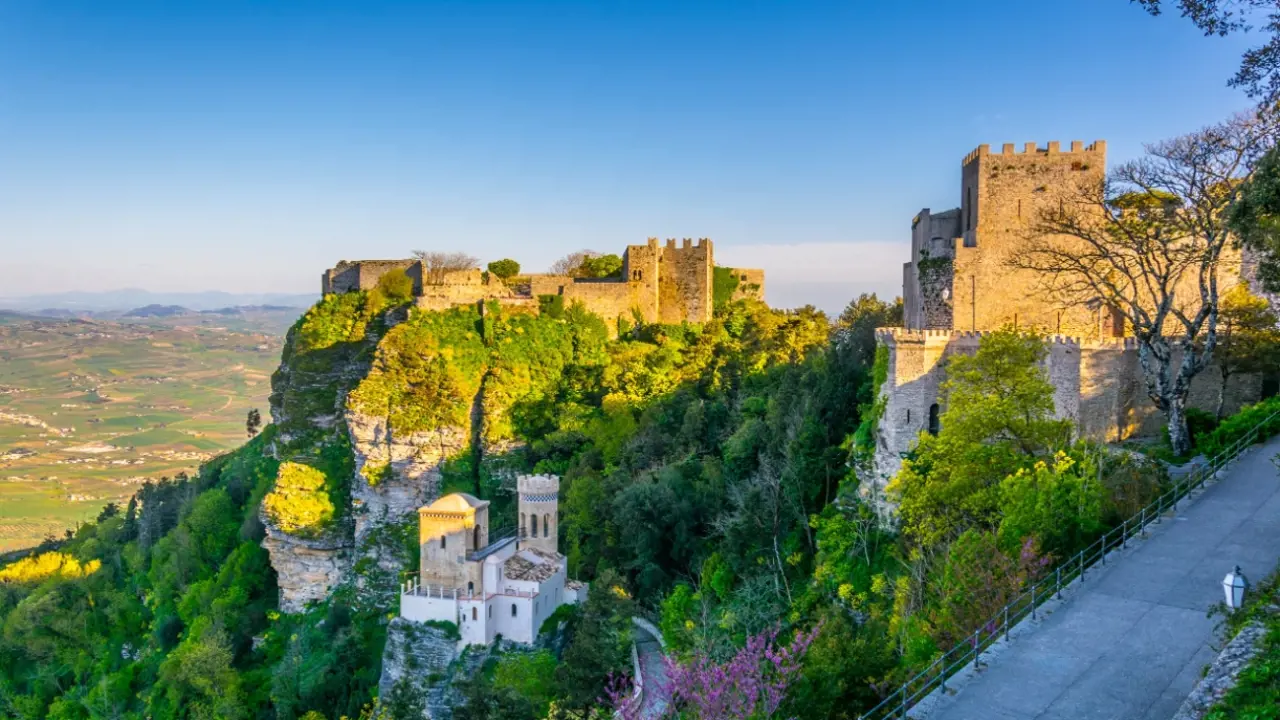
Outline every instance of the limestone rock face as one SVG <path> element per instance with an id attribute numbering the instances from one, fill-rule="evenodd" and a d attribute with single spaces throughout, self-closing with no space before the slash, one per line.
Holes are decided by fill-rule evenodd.
<path id="1" fill-rule="evenodd" d="M 464 451 L 469 445 L 466 430 L 455 427 L 445 427 L 433 431 L 396 435 L 391 432 L 386 418 L 370 417 L 348 410 L 346 416 L 357 472 L 352 484 L 352 498 L 355 511 L 355 540 L 359 548 L 371 529 L 388 522 L 398 522 L 414 516 L 416 510 L 434 500 L 438 495 L 441 482 L 441 469 L 444 461 Z"/>
<path id="2" fill-rule="evenodd" d="M 397 617 L 389 623 L 382 661 L 382 671 L 379 683 L 379 697 L 388 698 L 396 684 L 403 679 L 426 697 L 427 713 L 423 716 L 435 720 L 451 719 L 454 700 L 449 682 L 432 682 L 432 678 L 443 679 L 457 655 L 457 643 L 446 636 L 443 630 Z"/>
<path id="3" fill-rule="evenodd" d="M 343 581 L 351 567 L 351 543 L 341 536 L 311 539 L 294 536 L 277 529 L 264 520 L 266 535 L 261 546 L 269 552 L 271 565 L 276 570 L 279 590 L 279 606 L 281 611 L 291 613 L 303 611 L 306 602 L 325 599 L 334 588 Z"/>

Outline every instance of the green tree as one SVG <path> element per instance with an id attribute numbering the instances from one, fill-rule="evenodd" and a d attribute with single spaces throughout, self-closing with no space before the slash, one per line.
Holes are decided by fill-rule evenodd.
<path id="1" fill-rule="evenodd" d="M 583 715 L 596 705 L 610 674 L 625 674 L 630 668 L 630 659 L 632 600 L 623 587 L 619 576 L 611 571 L 605 571 L 593 584 L 582 612 L 575 616 L 569 627 L 570 639 L 556 671 L 556 680 L 560 688 L 562 699 L 557 706 Z"/>
<path id="2" fill-rule="evenodd" d="M 509 258 L 505 258 L 488 264 L 487 269 L 492 275 L 504 280 L 520 274 L 521 265 L 516 261 Z"/>
<path id="3" fill-rule="evenodd" d="M 1094 462 L 1082 462 L 1061 451 L 1050 461 L 1041 459 L 1031 469 L 1023 468 L 1003 480 L 1000 485 L 1000 508 L 1001 520 L 998 533 L 1001 546 L 1009 553 L 1016 552 L 1027 538 L 1035 538 L 1043 550 L 1063 559 L 1088 544 L 1102 528 L 1106 496 Z"/>
<path id="4" fill-rule="evenodd" d="M 262 423 L 261 415 L 257 408 L 253 408 L 248 412 L 246 420 L 246 431 L 249 438 L 255 437 L 260 430 Z"/>
<path id="5" fill-rule="evenodd" d="M 607 278 L 620 276 L 623 263 L 622 258 L 615 254 L 607 254 L 585 258 L 579 268 L 580 276 L 586 278 Z"/>
<path id="6" fill-rule="evenodd" d="M 917 446 L 887 489 L 898 501 L 902 531 L 911 542 L 924 547 L 937 547 L 973 527 L 993 529 L 998 522 L 999 483 L 1007 476 L 1034 463 L 1035 459 L 1070 442 L 1071 422 L 1054 418 L 1053 389 L 1041 364 L 1047 352 L 1043 338 L 1031 332 L 1006 328 L 983 337 L 974 356 L 953 356 L 948 365 L 948 378 L 941 388 L 945 410 L 940 414 L 941 428 L 937 435 L 922 433 Z"/>
<path id="7" fill-rule="evenodd" d="M 1221 330 L 1218 340 L 1218 348 L 1214 355 L 1219 369 L 1220 382 L 1215 414 L 1219 420 L 1223 418 L 1228 383 L 1231 376 L 1242 373 L 1267 373 L 1275 370 L 1280 361 L 1280 321 L 1267 299 L 1251 293 L 1245 283 L 1238 283 L 1225 293 L 1222 298 L 1219 319 Z"/>
<path id="8" fill-rule="evenodd" d="M 382 274 L 377 281 L 376 290 L 390 305 L 398 305 L 410 302 L 413 298 L 413 281 L 403 269 L 395 269 Z"/>

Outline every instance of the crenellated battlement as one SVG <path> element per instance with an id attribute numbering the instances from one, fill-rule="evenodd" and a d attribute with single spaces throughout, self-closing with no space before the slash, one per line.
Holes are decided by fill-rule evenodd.
<path id="1" fill-rule="evenodd" d="M 1070 142 L 1068 150 L 1064 151 L 1059 141 L 1050 141 L 1043 148 L 1036 142 L 1028 142 L 1023 145 L 1022 150 L 1018 150 L 1015 143 L 1003 143 L 1000 153 L 992 153 L 990 144 L 983 144 L 966 155 L 962 162 L 962 166 L 966 166 L 979 159 L 990 155 L 1007 156 L 1050 156 L 1076 154 L 1106 154 L 1106 141 L 1098 140 L 1086 146 L 1083 141 L 1076 140 Z"/>
<path id="2" fill-rule="evenodd" d="M 997 331 L 976 331 L 933 329 L 914 329 L 899 327 L 880 327 L 875 330 L 876 341 L 889 345 L 896 345 L 906 343 L 916 344 L 941 345 L 957 342 L 967 345 L 995 333 Z M 1045 343 L 1070 348 L 1085 349 L 1138 350 L 1138 341 L 1135 337 L 1091 339 L 1059 334 L 1048 334 L 1043 336 Z"/>

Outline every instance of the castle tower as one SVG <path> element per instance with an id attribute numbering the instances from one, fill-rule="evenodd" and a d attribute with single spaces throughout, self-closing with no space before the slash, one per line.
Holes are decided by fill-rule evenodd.
<path id="1" fill-rule="evenodd" d="M 673 239 L 668 240 L 662 252 L 660 262 L 659 307 L 660 321 L 664 323 L 705 322 L 711 318 L 713 311 L 713 245 L 710 239 L 699 239 L 695 245 L 693 239 L 685 238 L 679 244 Z"/>
<path id="2" fill-rule="evenodd" d="M 535 548 L 549 552 L 558 552 L 558 503 L 559 477 L 546 475 L 533 475 L 517 477 L 520 548 Z"/>
<path id="3" fill-rule="evenodd" d="M 464 562 L 468 555 L 488 545 L 488 502 L 465 493 L 455 493 L 439 498 L 430 505 L 419 509 L 420 582 L 425 585 L 452 588 L 478 588 L 480 579 L 471 565 Z"/>
<path id="4" fill-rule="evenodd" d="M 1100 140 L 1088 146 L 1074 140 L 1066 151 L 1056 141 L 1041 147 L 1028 142 L 1021 151 L 1006 143 L 998 154 L 984 144 L 966 156 L 962 164 L 962 195 L 958 221 L 960 236 L 955 244 L 951 288 L 952 327 L 957 330 L 980 331 L 997 329 L 1007 324 L 1088 338 L 1115 335 L 1115 326 L 1105 326 L 1099 310 L 1059 306 L 1045 297 L 1039 286 L 1040 279 L 1034 272 L 1010 269 L 1007 260 L 1030 240 L 1042 215 L 1078 198 L 1079 188 L 1104 181 L 1106 165 L 1106 143 Z"/>

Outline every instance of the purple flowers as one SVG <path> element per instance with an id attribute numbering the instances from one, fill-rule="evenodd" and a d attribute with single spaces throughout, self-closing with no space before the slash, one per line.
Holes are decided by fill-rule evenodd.
<path id="1" fill-rule="evenodd" d="M 671 710 L 678 709 L 693 720 L 741 720 L 772 717 L 785 699 L 787 689 L 799 675 L 804 655 L 820 631 L 820 623 L 807 632 L 797 631 L 789 644 L 779 644 L 777 629 L 749 637 L 744 646 L 727 662 L 719 663 L 697 650 L 682 662 L 666 658 L 669 694 L 672 699 Z"/>

